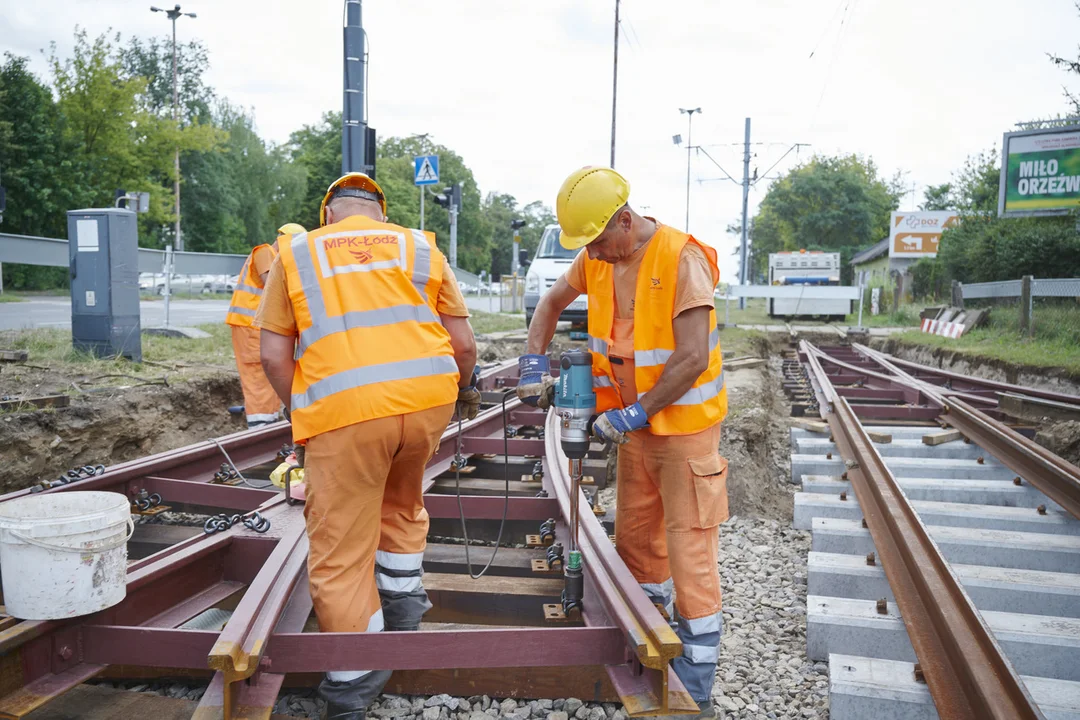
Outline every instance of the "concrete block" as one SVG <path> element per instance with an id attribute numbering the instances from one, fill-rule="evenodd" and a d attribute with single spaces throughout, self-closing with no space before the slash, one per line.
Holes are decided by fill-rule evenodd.
<path id="1" fill-rule="evenodd" d="M 1048 510 L 1061 511 L 1061 507 L 1029 484 L 1016 485 L 998 480 L 965 480 L 922 478 L 898 478 L 897 482 L 909 500 L 924 500 L 928 501 L 1029 508 L 1035 508 L 1044 504 Z M 843 490 L 851 490 L 850 482 L 841 480 L 835 476 L 807 475 L 802 478 L 802 492 L 813 493 L 838 494 Z"/>
<path id="2" fill-rule="evenodd" d="M 960 443 L 936 447 L 927 446 L 916 440 L 896 439 L 892 443 L 875 445 L 876 449 L 887 460 L 893 457 L 907 457 L 974 460 L 980 457 L 990 458 L 990 454 L 977 445 Z M 793 452 L 801 454 L 822 455 L 830 452 L 837 456 L 838 451 L 834 443 L 823 437 L 808 437 L 796 441 L 792 446 Z"/>
<path id="3" fill-rule="evenodd" d="M 830 654 L 854 655 L 912 662 L 916 659 L 896 604 L 889 602 L 886 614 L 878 614 L 875 601 L 816 596 L 808 596 L 807 650 L 809 659 L 816 661 L 826 660 Z M 1023 614 L 983 611 L 984 620 L 1015 669 L 1022 674 L 1080 682 L 1080 620 Z"/>
<path id="4" fill-rule="evenodd" d="M 939 720 L 927 683 L 914 680 L 914 663 L 908 662 L 838 654 L 832 654 L 829 658 L 830 692 L 830 720 Z M 1080 683 L 1069 681 L 1021 675 L 1022 680 L 1047 720 L 1080 720 Z"/>
<path id="5" fill-rule="evenodd" d="M 916 500 L 910 500 L 922 520 L 926 525 L 1007 530 L 1027 532 L 1073 535 L 1080 535 L 1080 522 L 1067 513 L 1055 510 L 1040 514 L 1034 509 L 1003 506 Z M 863 516 L 853 490 L 847 489 L 847 501 L 840 500 L 839 493 L 821 494 L 803 492 L 794 494 L 794 528 L 810 530 L 813 517 L 823 517 L 854 520 L 860 520 Z"/>
<path id="6" fill-rule="evenodd" d="M 1080 536 L 1075 536 L 936 526 L 927 526 L 930 535 L 946 559 L 952 563 L 1070 573 L 1080 569 Z M 812 551 L 865 555 L 874 550 L 869 530 L 862 527 L 859 521 L 819 518 L 812 522 Z"/>
<path id="7" fill-rule="evenodd" d="M 892 435 L 894 442 L 900 439 L 912 439 L 920 442 L 923 435 L 941 430 L 938 426 L 889 426 L 863 425 L 867 431 Z M 793 427 L 790 434 L 793 439 L 812 436 L 820 437 L 822 435 L 808 432 L 797 427 Z"/>
<path id="8" fill-rule="evenodd" d="M 946 479 L 994 480 L 1011 481 L 1015 476 L 1014 472 L 988 457 L 982 465 L 975 460 L 957 459 L 886 457 L 885 461 L 890 470 L 896 478 L 916 477 Z M 792 482 L 797 482 L 800 475 L 815 474 L 841 475 L 846 469 L 843 461 L 836 452 L 830 460 L 826 455 L 813 455 L 794 453 L 791 456 L 791 472 Z"/>
<path id="9" fill-rule="evenodd" d="M 1059 617 L 1080 618 L 1080 575 L 1073 574 L 958 564 L 952 564 L 953 570 L 978 609 Z M 868 600 L 884 597 L 892 601 L 894 597 L 887 581 L 880 559 L 875 558 L 875 565 L 867 565 L 865 556 L 810 552 L 808 560 L 808 594 Z"/>

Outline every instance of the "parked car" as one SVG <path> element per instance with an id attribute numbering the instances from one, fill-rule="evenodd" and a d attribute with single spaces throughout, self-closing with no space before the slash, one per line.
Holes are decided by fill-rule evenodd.
<path id="1" fill-rule="evenodd" d="M 538 246 L 535 258 L 528 268 L 525 280 L 524 299 L 527 327 L 531 324 L 532 317 L 539 299 L 553 286 L 558 278 L 566 272 L 580 248 L 576 250 L 568 250 L 562 247 L 559 241 L 561 230 L 558 224 L 547 225 Z M 587 318 L 587 298 L 582 296 L 572 302 L 568 308 L 561 314 L 560 319 L 577 323 L 585 322 Z"/>

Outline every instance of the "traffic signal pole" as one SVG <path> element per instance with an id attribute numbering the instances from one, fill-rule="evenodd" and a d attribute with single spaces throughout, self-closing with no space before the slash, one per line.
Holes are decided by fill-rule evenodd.
<path id="1" fill-rule="evenodd" d="M 452 268 L 458 268 L 457 253 L 457 234 L 458 208 L 452 199 L 449 211 L 450 217 L 450 237 L 449 262 Z"/>

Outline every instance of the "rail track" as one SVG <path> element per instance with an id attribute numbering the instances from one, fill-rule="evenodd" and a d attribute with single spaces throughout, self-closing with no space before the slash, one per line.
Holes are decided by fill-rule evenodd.
<path id="1" fill-rule="evenodd" d="M 199 529 L 140 523 L 129 547 L 136 558 L 128 567 L 126 600 L 108 610 L 67 621 L 23 621 L 0 615 L 0 718 L 21 718 L 72 688 L 95 677 L 203 676 L 210 680 L 194 718 L 268 718 L 282 687 L 310 673 L 366 667 L 395 670 L 387 692 L 514 697 L 577 697 L 587 700 L 619 700 L 633 716 L 697 710 L 668 663 L 682 651 L 678 638 L 617 557 L 602 510 L 583 514 L 579 540 L 585 563 L 585 601 L 579 618 L 561 614 L 561 547 L 566 547 L 571 487 L 552 418 L 503 395 L 517 383 L 516 363 L 503 363 L 482 372 L 479 385 L 487 405 L 474 420 L 449 426 L 425 472 L 424 484 L 433 540 L 425 555 L 425 583 L 434 606 L 418 633 L 315 633 L 306 574 L 307 541 L 301 508 L 274 488 L 250 487 L 265 479 L 291 436 L 285 423 L 236 434 L 107 468 L 103 474 L 43 491 L 103 490 L 123 493 L 135 500 L 157 494 L 172 510 L 208 514 L 258 514 L 270 527 L 239 523 L 210 535 Z M 461 504 L 473 539 L 494 540 L 505 511 L 505 542 L 488 573 L 479 580 L 469 579 L 461 531 L 454 469 L 460 469 Z M 602 447 L 596 447 L 585 467 L 596 488 L 607 481 Z M 248 481 L 230 478 L 224 452 Z M 472 547 L 473 562 L 488 555 L 489 547 Z M 591 492 L 585 492 L 581 507 L 595 504 Z M 27 494 L 28 490 L 0 497 L 0 502 Z"/>
<path id="2" fill-rule="evenodd" d="M 829 660 L 831 716 L 839 720 L 874 717 L 959 719 L 1080 718 L 1080 469 L 1031 442 L 1029 428 L 1013 427 L 1002 402 L 1020 396 L 1076 411 L 1080 398 L 964 376 L 898 360 L 861 345 L 823 349 L 802 341 L 796 356 L 785 360 L 785 385 L 799 413 L 818 415 L 825 424 L 792 431 L 792 480 L 803 484 L 795 503 L 795 525 L 813 531 L 808 583 L 808 653 L 812 660 Z"/>

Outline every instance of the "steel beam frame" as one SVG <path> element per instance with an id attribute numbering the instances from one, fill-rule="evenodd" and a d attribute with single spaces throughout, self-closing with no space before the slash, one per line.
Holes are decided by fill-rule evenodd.
<path id="1" fill-rule="evenodd" d="M 216 443 L 206 442 L 108 468 L 102 476 L 44 491 L 107 490 L 133 495 L 143 489 L 162 494 L 166 503 L 241 511 L 256 509 L 272 522 L 270 531 L 260 536 L 240 524 L 214 535 L 197 535 L 129 565 L 126 600 L 100 613 L 64 621 L 4 621 L 0 626 L 0 669 L 17 668 L 18 678 L 9 675 L 0 685 L 0 718 L 20 718 L 76 685 L 112 666 L 147 666 L 215 672 L 195 718 L 268 716 L 287 674 L 354 668 L 357 657 L 376 658 L 377 669 L 394 670 L 603 666 L 630 714 L 696 713 L 697 707 L 668 665 L 682 650 L 681 643 L 619 558 L 596 516 L 582 513 L 581 546 L 586 567 L 585 627 L 551 626 L 381 634 L 302 632 L 312 609 L 306 574 L 307 540 L 301 511 L 276 491 L 210 483 L 212 475 L 225 459 Z M 466 517 L 479 520 L 539 521 L 560 517 L 557 533 L 565 537 L 570 483 L 550 416 L 524 407 L 514 398 L 482 412 L 473 420 L 447 428 L 423 478 L 427 492 L 459 453 L 503 453 L 505 424 L 534 425 L 547 434 L 507 439 L 511 455 L 543 457 L 547 471 L 543 486 L 553 497 L 461 497 Z M 289 437 L 288 424 L 280 424 L 230 435 L 218 440 L 241 469 L 270 463 Z M 187 620 L 222 604 L 234 610 L 221 633 L 180 628 Z M 482 374 L 479 385 L 486 393 L 516 385 L 516 363 L 506 361 Z M 452 495 L 426 494 L 426 504 L 433 519 L 457 519 L 458 499 Z M 0 497 L 0 502 L 27 495 L 27 490 Z"/>

